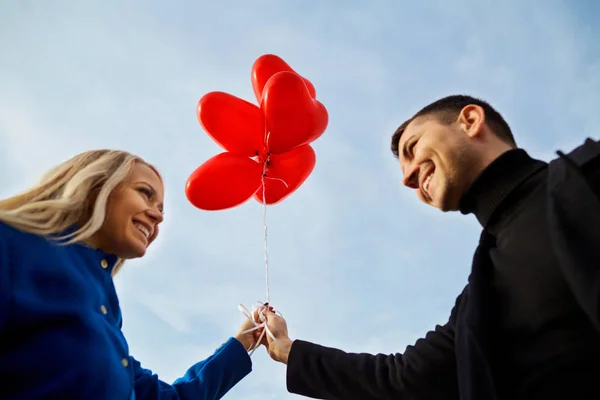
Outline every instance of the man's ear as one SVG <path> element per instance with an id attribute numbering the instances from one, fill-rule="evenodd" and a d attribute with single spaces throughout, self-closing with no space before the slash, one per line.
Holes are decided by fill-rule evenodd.
<path id="1" fill-rule="evenodd" d="M 475 137 L 481 134 L 485 125 L 485 113 L 482 107 L 475 105 L 466 105 L 461 111 L 458 117 L 457 121 L 462 130 L 471 138 Z"/>

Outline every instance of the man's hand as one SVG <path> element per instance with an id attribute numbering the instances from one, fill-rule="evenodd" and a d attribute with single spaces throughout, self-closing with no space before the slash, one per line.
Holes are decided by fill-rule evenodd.
<path id="1" fill-rule="evenodd" d="M 261 344 L 265 345 L 270 356 L 274 360 L 282 363 L 287 364 L 289 354 L 293 341 L 289 338 L 286 320 L 270 310 L 264 312 L 264 314 L 267 319 L 267 326 L 269 330 L 277 340 L 276 342 L 266 333 L 262 340 Z"/>

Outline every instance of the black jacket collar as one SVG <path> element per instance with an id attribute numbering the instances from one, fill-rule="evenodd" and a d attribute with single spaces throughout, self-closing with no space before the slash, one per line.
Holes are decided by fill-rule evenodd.
<path id="1" fill-rule="evenodd" d="M 545 162 L 533 159 L 522 149 L 513 149 L 504 153 L 496 159 L 478 176 L 464 195 L 460 204 L 460 211 L 464 214 L 474 214 L 483 228 L 487 227 L 495 213 L 510 194 L 536 172 L 547 166 Z"/>

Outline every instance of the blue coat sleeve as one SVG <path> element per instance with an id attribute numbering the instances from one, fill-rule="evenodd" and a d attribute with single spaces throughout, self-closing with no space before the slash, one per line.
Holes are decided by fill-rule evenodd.
<path id="1" fill-rule="evenodd" d="M 8 249 L 9 249 L 8 242 L 8 233 L 1 222 L 0 224 L 0 337 L 6 326 L 8 319 L 8 312 L 11 293 L 9 256 Z"/>
<path id="2" fill-rule="evenodd" d="M 221 398 L 242 379 L 251 372 L 252 362 L 247 352 L 239 341 L 231 337 L 227 342 L 222 345 L 216 352 L 206 359 L 195 364 L 188 369 L 184 376 L 178 379 L 172 384 L 165 383 L 149 370 L 142 367 L 140 363 L 134 359 L 133 364 L 135 379 L 135 396 L 136 400 L 164 399 L 183 400 L 191 399 L 198 400 L 215 400 Z"/>

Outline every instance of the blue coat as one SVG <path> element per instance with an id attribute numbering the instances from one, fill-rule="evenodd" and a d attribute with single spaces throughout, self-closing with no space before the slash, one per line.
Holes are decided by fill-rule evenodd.
<path id="1" fill-rule="evenodd" d="M 232 337 L 212 355 L 189 368 L 185 375 L 170 385 L 162 381 L 154 374 L 140 365 L 129 352 L 128 344 L 121 330 L 122 324 L 121 312 L 111 273 L 117 257 L 79 244 L 60 246 L 40 236 L 22 232 L 0 222 L 0 382 L 0 399 L 58 398 L 63 399 L 219 399 L 251 371 L 251 359 L 241 343 Z"/>

